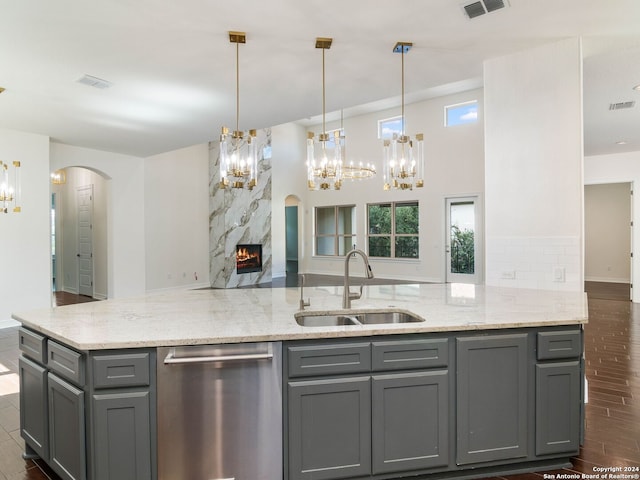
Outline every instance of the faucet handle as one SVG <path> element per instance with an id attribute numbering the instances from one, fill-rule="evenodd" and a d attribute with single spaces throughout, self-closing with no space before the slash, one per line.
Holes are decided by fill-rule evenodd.
<path id="1" fill-rule="evenodd" d="M 361 283 L 359 290 L 359 292 L 353 292 L 349 291 L 348 294 L 350 299 L 360 299 L 362 295 L 363 291 L 363 286 Z"/>

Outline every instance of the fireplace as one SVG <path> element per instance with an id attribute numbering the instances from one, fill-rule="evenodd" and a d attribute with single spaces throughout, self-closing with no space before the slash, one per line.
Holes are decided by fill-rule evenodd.
<path id="1" fill-rule="evenodd" d="M 254 272 L 262 272 L 262 244 L 238 244 L 236 247 L 236 266 L 237 274 L 242 274 Z"/>

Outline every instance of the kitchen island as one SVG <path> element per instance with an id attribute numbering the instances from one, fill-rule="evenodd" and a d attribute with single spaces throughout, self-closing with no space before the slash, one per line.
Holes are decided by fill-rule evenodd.
<path id="1" fill-rule="evenodd" d="M 474 285 L 370 285 L 347 313 L 341 309 L 342 286 L 305 289 L 306 313 L 335 315 L 393 311 L 413 314 L 420 322 L 301 327 L 294 317 L 300 314 L 300 290 L 291 288 L 181 291 L 16 313 L 12 316 L 21 323 L 21 431 L 29 454 L 42 456 L 63 478 L 105 478 L 160 479 L 157 433 L 159 416 L 157 374 L 165 359 L 156 355 L 159 348 L 266 342 L 282 350 L 280 415 L 281 421 L 282 479 L 385 479 L 424 475 L 446 478 L 464 478 L 559 468 L 578 452 L 583 410 L 582 324 L 587 322 L 586 294 L 472 286 Z"/>

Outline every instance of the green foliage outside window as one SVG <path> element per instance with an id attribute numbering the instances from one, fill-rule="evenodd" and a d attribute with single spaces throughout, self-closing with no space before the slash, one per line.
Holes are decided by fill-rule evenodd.
<path id="1" fill-rule="evenodd" d="M 399 258 L 419 258 L 419 210 L 417 202 L 404 203 L 368 204 L 368 255 L 374 257 Z"/>
<path id="2" fill-rule="evenodd" d="M 468 229 L 462 230 L 456 225 L 451 225 L 451 269 L 452 273 L 474 274 L 474 267 L 475 263 L 474 258 L 475 254 L 474 241 L 474 231 Z"/>

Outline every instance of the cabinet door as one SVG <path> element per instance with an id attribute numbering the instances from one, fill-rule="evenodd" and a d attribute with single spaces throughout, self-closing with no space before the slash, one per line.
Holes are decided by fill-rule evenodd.
<path id="1" fill-rule="evenodd" d="M 580 395 L 580 368 L 579 361 L 543 364 L 536 365 L 536 455 L 541 455 L 557 453 L 577 453 L 579 449 L 580 415 L 581 400 Z"/>
<path id="2" fill-rule="evenodd" d="M 527 390 L 527 334 L 514 334 L 457 338 L 457 461 L 458 465 L 506 459 L 527 457 L 527 423 L 528 413 Z"/>
<path id="3" fill-rule="evenodd" d="M 151 445 L 149 391 L 93 395 L 92 402 L 92 415 L 94 444 L 92 450 L 93 469 L 95 480 L 111 479 L 126 480 L 142 480 L 151 478 Z"/>
<path id="4" fill-rule="evenodd" d="M 64 480 L 86 480 L 85 432 L 84 411 L 84 392 L 80 390 L 49 372 L 48 377 L 49 427 L 50 465 L 57 474 Z"/>
<path id="5" fill-rule="evenodd" d="M 295 382 L 288 383 L 288 433 L 289 455 L 289 480 L 321 480 L 358 477 L 371 474 L 371 397 L 370 376 Z"/>
<path id="6" fill-rule="evenodd" d="M 448 431 L 449 419 L 448 370 L 392 374 L 388 375 L 373 375 L 372 392 L 373 473 L 378 474 L 430 468 L 448 465 Z"/>
<path id="7" fill-rule="evenodd" d="M 27 444 L 44 460 L 48 461 L 48 416 L 47 387 L 47 373 L 45 368 L 21 356 L 19 360 L 20 394 L 20 434 Z"/>

